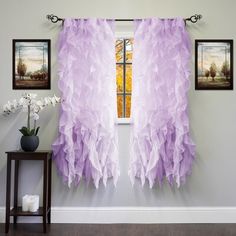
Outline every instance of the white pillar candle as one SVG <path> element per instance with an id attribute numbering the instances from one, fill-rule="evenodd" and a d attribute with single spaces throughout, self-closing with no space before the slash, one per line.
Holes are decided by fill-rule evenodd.
<path id="1" fill-rule="evenodd" d="M 22 211 L 27 212 L 25 211 L 36 212 L 39 208 L 39 195 L 30 195 L 26 194 L 28 195 L 23 196 L 22 201 Z"/>
<path id="2" fill-rule="evenodd" d="M 28 208 L 29 202 L 29 195 L 24 195 L 22 198 L 22 211 L 26 212 L 27 211 L 30 209 Z"/>
<path id="3" fill-rule="evenodd" d="M 30 195 L 29 197 L 28 208 L 30 212 L 36 212 L 39 208 L 39 196 L 37 195 Z"/>

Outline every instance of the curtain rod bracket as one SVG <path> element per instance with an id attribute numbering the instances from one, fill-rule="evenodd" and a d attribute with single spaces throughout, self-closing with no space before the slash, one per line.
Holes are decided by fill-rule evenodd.
<path id="1" fill-rule="evenodd" d="M 185 19 L 185 21 L 189 21 L 193 23 L 196 23 L 197 21 L 202 19 L 202 15 L 200 14 L 194 14 L 196 15 L 192 15 L 191 17 Z"/>
<path id="2" fill-rule="evenodd" d="M 62 21 L 63 23 L 64 19 L 60 18 L 57 16 L 53 14 L 48 15 L 50 14 L 48 14 L 46 17 L 47 19 L 53 23 L 57 23 L 58 21 Z"/>

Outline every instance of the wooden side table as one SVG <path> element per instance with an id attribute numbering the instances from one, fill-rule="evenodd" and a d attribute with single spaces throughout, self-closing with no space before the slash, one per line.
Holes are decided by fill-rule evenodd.
<path id="1" fill-rule="evenodd" d="M 51 179 L 52 157 L 52 151 L 48 150 L 46 151 L 27 152 L 19 151 L 11 151 L 7 152 L 7 172 L 6 195 L 6 208 L 5 229 L 5 233 L 8 233 L 9 229 L 10 221 L 10 216 L 13 216 L 15 225 L 17 222 L 17 216 L 41 216 L 43 219 L 43 232 L 46 233 L 47 229 L 47 221 L 50 225 L 51 221 Z M 43 162 L 43 202 L 43 206 L 39 208 L 38 212 L 23 212 L 21 206 L 18 206 L 18 183 L 19 167 L 20 161 L 24 160 L 44 161 Z M 10 203 L 11 195 L 11 165 L 12 161 L 15 161 L 14 176 L 14 204 L 11 210 L 11 201 Z"/>

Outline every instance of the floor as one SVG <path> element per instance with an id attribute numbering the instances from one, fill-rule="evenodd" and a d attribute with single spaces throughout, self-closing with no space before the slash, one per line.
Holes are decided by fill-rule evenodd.
<path id="1" fill-rule="evenodd" d="M 57 236 L 119 236 L 153 236 L 151 235 L 160 236 L 236 236 L 236 224 L 104 224 L 100 225 L 96 224 L 53 224 L 49 225 L 48 231 L 47 235 L 42 233 L 42 224 L 19 224 L 15 226 L 11 225 L 9 233 L 7 235 L 10 236 L 36 236 L 40 235 Z M 4 224 L 0 224 L 0 236 L 6 235 L 4 231 Z"/>

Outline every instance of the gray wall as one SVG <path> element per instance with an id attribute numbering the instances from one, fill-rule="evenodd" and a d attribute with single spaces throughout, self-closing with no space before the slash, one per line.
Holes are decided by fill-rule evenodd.
<path id="1" fill-rule="evenodd" d="M 92 186 L 81 185 L 77 188 L 68 189 L 61 181 L 53 166 L 53 182 L 52 205 L 57 206 L 198 206 L 236 206 L 236 189 L 235 185 L 236 175 L 235 167 L 236 163 L 235 153 L 236 135 L 236 91 L 194 91 L 194 75 L 190 78 L 192 85 L 189 94 L 190 121 L 192 136 L 197 146 L 197 156 L 192 175 L 185 186 L 178 189 L 172 189 L 166 184 L 161 188 L 149 189 L 148 185 L 141 188 L 139 182 L 132 188 L 127 175 L 127 170 L 129 155 L 129 125 L 119 125 L 119 144 L 121 172 L 117 188 L 113 187 L 112 183 L 109 183 L 106 189 L 102 186 L 97 190 Z M 23 38 L 50 38 L 52 42 L 52 89 L 48 91 L 37 91 L 39 96 L 58 94 L 56 68 L 56 53 L 55 44 L 60 26 L 51 24 L 46 19 L 46 14 L 53 13 L 63 17 L 87 17 L 136 18 L 154 16 L 165 17 L 182 16 L 187 17 L 196 13 L 201 13 L 204 17 L 202 21 L 195 25 L 189 25 L 188 29 L 193 41 L 197 38 L 227 38 L 236 39 L 235 15 L 236 1 L 232 0 L 219 1 L 213 0 L 181 0 L 177 1 L 165 0 L 124 0 L 116 1 L 106 0 L 94 1 L 90 0 L 44 1 L 23 0 L 19 1 L 7 0 L 9 1 L 0 0 L 0 105 L 21 95 L 22 91 L 12 91 L 12 39 Z M 7 118 L 0 116 L 0 206 L 4 206 L 5 200 L 5 192 L 6 158 L 5 151 L 18 148 L 20 136 L 18 130 L 26 121 L 24 114 L 15 114 Z M 21 167 L 20 188 L 20 194 L 31 193 L 41 193 L 42 180 L 41 175 L 42 166 L 38 166 L 33 162 L 25 162 Z M 41 127 L 40 134 L 40 149 L 48 149 L 57 134 L 58 109 L 50 108 L 41 114 L 39 123 Z"/>

